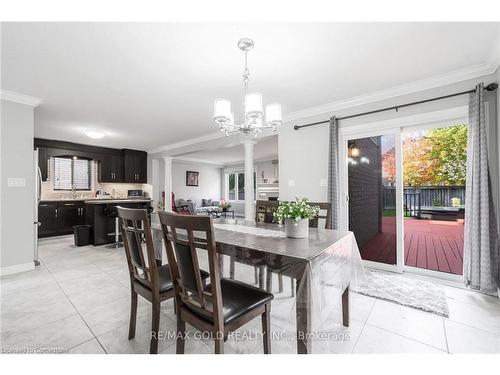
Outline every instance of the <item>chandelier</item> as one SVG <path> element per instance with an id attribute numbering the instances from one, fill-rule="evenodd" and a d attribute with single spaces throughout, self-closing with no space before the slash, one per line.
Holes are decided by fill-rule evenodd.
<path id="1" fill-rule="evenodd" d="M 231 109 L 231 103 L 229 100 L 220 98 L 214 101 L 214 123 L 219 126 L 220 131 L 224 132 L 227 136 L 233 133 L 240 132 L 247 134 L 252 133 L 256 136 L 265 129 L 271 129 L 276 132 L 276 127 L 282 124 L 282 116 L 281 105 L 277 103 L 267 105 L 265 108 L 265 118 L 264 116 L 262 96 L 260 93 L 248 93 L 248 84 L 250 74 L 247 63 L 247 57 L 248 53 L 254 46 L 253 40 L 246 38 L 238 40 L 238 48 L 244 52 L 245 66 L 243 72 L 245 118 L 243 124 L 235 124 L 234 119 L 234 115 Z"/>

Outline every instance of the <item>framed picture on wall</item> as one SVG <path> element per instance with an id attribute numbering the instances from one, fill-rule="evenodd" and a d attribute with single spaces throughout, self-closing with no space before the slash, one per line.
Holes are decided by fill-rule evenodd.
<path id="1" fill-rule="evenodd" d="M 199 172 L 193 171 L 186 171 L 186 186 L 198 186 L 198 182 Z"/>

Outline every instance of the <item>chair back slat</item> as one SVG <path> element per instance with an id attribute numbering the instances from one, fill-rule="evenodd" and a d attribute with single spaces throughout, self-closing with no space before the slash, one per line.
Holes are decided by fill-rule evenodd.
<path id="1" fill-rule="evenodd" d="M 318 206 L 320 207 L 320 211 L 318 215 L 314 218 L 310 220 L 309 226 L 313 228 L 318 228 L 319 224 L 319 219 L 323 219 L 325 220 L 325 224 L 324 228 L 327 229 L 332 229 L 331 216 L 332 206 L 330 202 L 308 202 L 306 203 L 312 206 Z"/>
<path id="2" fill-rule="evenodd" d="M 257 223 L 275 223 L 274 217 L 274 213 L 277 209 L 280 201 L 272 201 L 256 200 L 255 221 Z"/>
<path id="3" fill-rule="evenodd" d="M 159 290 L 158 272 L 154 246 L 151 233 L 147 210 L 143 209 L 133 209 L 121 207 L 117 207 L 118 214 L 130 276 L 132 282 L 135 280 L 142 282 L 155 291 Z"/>
<path id="4" fill-rule="evenodd" d="M 220 288 L 220 277 L 212 222 L 210 217 L 180 215 L 175 213 L 160 211 L 159 216 L 167 252 L 167 256 L 175 291 L 180 303 L 188 306 L 192 309 L 213 316 L 214 322 L 222 323 L 222 304 Z M 197 249 L 207 249 L 210 277 L 210 289 L 204 288 L 199 263 Z"/>

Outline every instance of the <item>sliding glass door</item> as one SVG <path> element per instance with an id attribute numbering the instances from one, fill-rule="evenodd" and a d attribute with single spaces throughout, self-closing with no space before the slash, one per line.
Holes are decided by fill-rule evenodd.
<path id="1" fill-rule="evenodd" d="M 354 233 L 362 258 L 368 266 L 398 272 L 409 272 L 456 281 L 463 272 L 463 232 L 465 209 L 465 185 L 467 150 L 467 131 L 466 108 L 455 109 L 361 126 L 341 129 L 339 143 L 340 147 L 341 215 L 340 219 L 341 229 L 349 230 Z"/>
<path id="2" fill-rule="evenodd" d="M 453 275 L 462 275 L 463 269 L 466 164 L 467 156 L 467 136 L 468 126 L 464 122 L 447 126 L 413 128 L 403 132 L 402 138 L 403 156 L 404 210 L 404 266 L 430 271 L 436 271 Z"/>
<path id="3" fill-rule="evenodd" d="M 348 229 L 354 233 L 363 259 L 372 262 L 395 266 L 397 262 L 397 232 L 396 207 L 397 203 L 396 184 L 396 134 L 376 134 L 366 137 L 354 137 L 346 139 L 346 143 L 347 192 Z"/>

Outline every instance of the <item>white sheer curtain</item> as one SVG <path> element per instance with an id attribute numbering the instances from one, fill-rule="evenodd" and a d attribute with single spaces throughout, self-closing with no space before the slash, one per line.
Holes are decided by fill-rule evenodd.
<path id="1" fill-rule="evenodd" d="M 464 234 L 464 282 L 472 288 L 488 294 L 496 294 L 500 283 L 499 279 L 500 269 L 500 246 L 495 211 L 493 202 L 488 160 L 487 138 L 483 92 L 483 83 L 476 87 L 476 92 L 470 94 L 469 109 L 468 149 L 467 154 L 466 195 L 466 210 Z"/>

